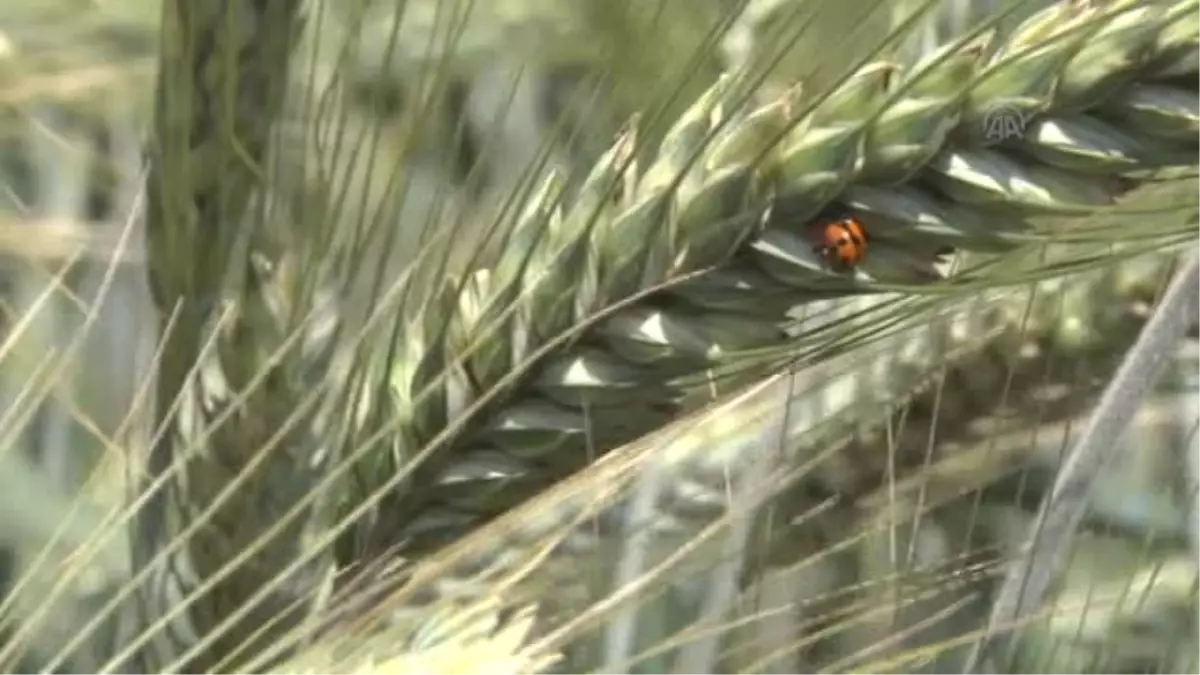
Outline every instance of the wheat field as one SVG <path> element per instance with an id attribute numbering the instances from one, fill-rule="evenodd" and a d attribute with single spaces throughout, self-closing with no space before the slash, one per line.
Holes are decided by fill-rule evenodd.
<path id="1" fill-rule="evenodd" d="M 4 672 L 178 672 L 379 673 L 1200 672 L 1200 439 L 1197 143 L 1200 139 L 1200 1 L 1193 0 L 95 0 L 7 0 L 0 9 L 0 665 Z"/>

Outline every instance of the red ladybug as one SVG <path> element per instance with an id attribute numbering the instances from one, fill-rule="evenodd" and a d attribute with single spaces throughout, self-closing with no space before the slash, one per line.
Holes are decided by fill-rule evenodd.
<path id="1" fill-rule="evenodd" d="M 867 237 L 865 228 L 859 220 L 851 216 L 825 222 L 820 233 L 822 243 L 814 248 L 814 252 L 823 256 L 831 267 L 840 270 L 854 269 L 865 257 L 867 252 Z"/>

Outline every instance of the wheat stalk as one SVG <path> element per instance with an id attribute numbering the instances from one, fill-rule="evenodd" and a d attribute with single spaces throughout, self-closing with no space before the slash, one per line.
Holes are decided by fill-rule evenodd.
<path id="1" fill-rule="evenodd" d="M 1163 164 L 1189 164 L 1198 119 L 1186 75 L 1196 71 L 1195 1 L 1158 3 L 1059 3 L 1029 18 L 1001 44 L 991 45 L 986 34 L 959 41 L 928 57 L 903 77 L 892 63 L 863 65 L 829 96 L 805 107 L 795 90 L 748 111 L 739 101 L 746 87 L 732 75 L 719 80 L 669 131 L 649 168 L 621 178 L 638 143 L 635 130 L 627 131 L 596 165 L 568 205 L 559 204 L 559 179 L 552 176 L 527 202 L 498 264 L 471 277 L 460 299 L 453 280 L 422 304 L 422 317 L 405 324 L 404 349 L 389 375 L 390 393 L 400 424 L 396 457 L 375 457 L 368 471 L 391 485 L 415 463 L 421 462 L 368 539 L 382 548 L 397 541 L 444 542 L 617 444 L 652 430 L 701 399 L 771 371 L 779 362 L 766 359 L 731 382 L 691 375 L 719 370 L 740 352 L 789 344 L 782 326 L 787 309 L 819 298 L 867 291 L 879 284 L 922 284 L 943 276 L 936 255 L 948 248 L 980 252 L 1012 249 L 1019 242 L 1056 236 L 1030 227 L 1039 216 L 1084 216 L 1108 209 L 1117 197 Z M 864 213 L 873 236 L 870 258 L 850 275 L 837 275 L 815 254 L 805 225 L 835 199 Z M 1019 138 L 988 139 L 999 114 L 1023 124 Z M 654 296 L 610 312 L 613 306 L 655 287 Z M 468 404 L 486 402 L 487 416 L 465 416 Z M 443 437 L 450 426 L 464 430 L 450 440 Z"/>

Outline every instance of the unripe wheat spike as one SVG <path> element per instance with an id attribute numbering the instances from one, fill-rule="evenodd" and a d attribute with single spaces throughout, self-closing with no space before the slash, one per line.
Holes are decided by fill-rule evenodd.
<path id="1" fill-rule="evenodd" d="M 403 341 L 410 351 L 395 364 L 388 383 L 400 424 L 398 454 L 367 461 L 367 471 L 391 486 L 418 463 L 367 539 L 380 548 L 400 540 L 442 542 L 526 495 L 617 444 L 650 431 L 698 400 L 768 373 L 780 363 L 772 359 L 728 382 L 694 375 L 719 370 L 731 352 L 788 345 L 785 310 L 816 299 L 869 291 L 877 284 L 927 284 L 943 276 L 939 252 L 997 252 L 1056 235 L 1031 226 L 1037 217 L 1084 217 L 1107 209 L 1151 171 L 1165 165 L 1194 165 L 1195 85 L 1179 78 L 1185 57 L 1196 52 L 1196 1 L 1162 3 L 1057 3 L 1028 19 L 999 45 L 984 36 L 949 45 L 918 63 L 908 74 L 885 62 L 867 64 L 814 106 L 796 90 L 751 108 L 739 106 L 736 76 L 721 78 L 668 132 L 653 163 L 630 178 L 619 177 L 638 137 L 630 129 L 596 165 L 570 204 L 560 205 L 556 178 L 550 177 L 514 225 L 514 241 L 498 264 L 469 278 L 459 301 L 427 306 L 429 315 L 406 325 Z M 836 274 L 815 252 L 805 225 L 835 200 L 864 214 L 872 237 L 869 258 L 850 274 Z M 428 443 L 464 421 L 465 406 L 486 399 L 485 415 L 469 420 L 453 439 Z M 645 290 L 663 286 L 652 298 L 595 320 L 596 314 Z M 1023 134 L 994 138 L 996 115 L 1015 115 Z M 585 339 L 561 336 L 592 322 Z M 529 359 L 557 339 L 548 356 Z M 680 282 L 688 272 L 715 270 Z"/>

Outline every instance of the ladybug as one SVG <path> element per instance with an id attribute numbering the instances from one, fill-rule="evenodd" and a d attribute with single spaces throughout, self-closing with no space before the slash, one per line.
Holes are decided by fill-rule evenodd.
<path id="1" fill-rule="evenodd" d="M 867 251 L 867 234 L 863 223 L 851 215 L 834 220 L 827 221 L 821 226 L 820 235 L 822 243 L 814 247 L 814 252 L 823 256 L 831 267 L 838 270 L 851 270 L 865 258 Z"/>

